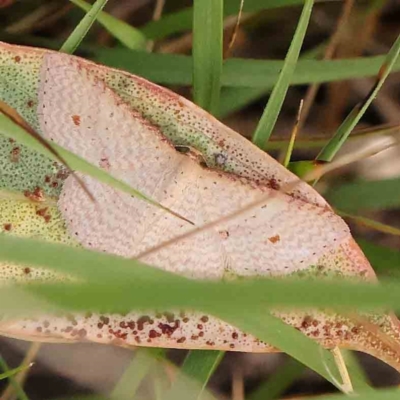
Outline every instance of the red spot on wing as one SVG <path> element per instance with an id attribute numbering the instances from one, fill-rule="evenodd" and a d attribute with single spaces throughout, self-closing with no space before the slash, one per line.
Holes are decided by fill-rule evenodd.
<path id="1" fill-rule="evenodd" d="M 10 160 L 15 163 L 19 161 L 21 151 L 19 147 L 15 147 L 11 150 L 10 155 Z"/>
<path id="2" fill-rule="evenodd" d="M 278 235 L 274 235 L 276 236 L 269 237 L 268 240 L 272 243 L 274 244 L 280 241 L 280 236 Z"/>
<path id="3" fill-rule="evenodd" d="M 99 163 L 99 166 L 104 169 L 109 170 L 111 166 L 111 165 L 108 158 L 106 157 L 103 158 L 102 157 Z"/>
<path id="4" fill-rule="evenodd" d="M 15 62 L 19 63 L 21 61 L 21 57 L 19 56 L 15 56 L 14 59 Z"/>
<path id="5" fill-rule="evenodd" d="M 81 122 L 81 117 L 78 115 L 72 115 L 72 118 L 71 116 L 73 123 L 77 126 L 79 126 Z"/>
<path id="6" fill-rule="evenodd" d="M 5 231 L 11 231 L 12 227 L 12 224 L 11 223 L 7 223 L 3 225 L 3 227 Z"/>
<path id="7" fill-rule="evenodd" d="M 36 187 L 33 192 L 31 192 L 27 190 L 24 192 L 24 196 L 28 198 L 30 200 L 34 202 L 41 202 L 45 201 L 44 193 L 40 187 Z"/>
<path id="8" fill-rule="evenodd" d="M 46 208 L 38 209 L 37 208 L 36 215 L 37 215 L 44 218 L 45 222 L 47 223 L 51 220 L 51 216 L 48 212 L 48 207 L 44 207 Z"/>
<path id="9" fill-rule="evenodd" d="M 275 178 L 271 178 L 269 181 L 270 187 L 275 190 L 279 190 L 280 188 L 280 186 L 278 182 Z"/>

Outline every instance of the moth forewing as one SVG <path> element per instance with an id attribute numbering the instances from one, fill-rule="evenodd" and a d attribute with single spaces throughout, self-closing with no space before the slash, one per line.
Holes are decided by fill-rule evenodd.
<path id="1" fill-rule="evenodd" d="M 66 178 L 58 204 L 71 238 L 85 247 L 133 258 L 147 253 L 142 260 L 161 268 L 196 279 L 218 279 L 242 276 L 274 276 L 304 273 L 315 276 L 332 275 L 356 276 L 362 279 L 375 280 L 375 276 L 368 262 L 352 238 L 347 226 L 315 191 L 249 142 L 182 97 L 133 75 L 95 64 L 79 58 L 45 50 L 0 44 L 0 64 L 6 68 L 9 80 L 20 80 L 19 72 L 26 74 L 27 90 L 10 90 L 10 83 L 0 82 L 2 99 L 14 107 L 43 135 L 151 196 L 165 206 L 183 215 L 199 227 L 243 208 L 257 199 L 265 199 L 257 206 L 233 218 L 151 252 L 152 247 L 192 230 L 190 224 L 88 177 L 81 177 L 96 199 L 95 204 L 72 178 Z M 133 311 L 127 315 L 78 314 L 66 317 L 44 316 L 36 320 L 10 321 L 0 324 L 2 334 L 34 340 L 55 341 L 86 340 L 130 346 L 135 345 L 265 352 L 273 351 L 272 347 L 216 318 L 196 313 L 170 311 L 138 313 Z M 284 313 L 276 312 L 284 320 L 329 348 L 337 345 L 371 353 L 399 369 L 399 331 L 397 318 L 390 315 L 353 317 L 318 311 Z M 173 145 L 186 145 L 199 151 L 210 168 L 204 168 L 194 158 L 176 151 Z M 287 193 L 280 189 L 289 182 L 299 182 Z"/>

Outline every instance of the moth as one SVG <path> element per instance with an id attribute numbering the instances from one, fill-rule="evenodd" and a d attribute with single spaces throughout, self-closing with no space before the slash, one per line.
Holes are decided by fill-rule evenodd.
<path id="1" fill-rule="evenodd" d="M 140 260 L 156 267 L 194 279 L 214 280 L 261 276 L 346 276 L 374 282 L 376 277 L 369 263 L 353 239 L 346 224 L 317 192 L 247 140 L 187 100 L 168 90 L 126 72 L 99 65 L 80 58 L 42 49 L 0 43 L 0 98 L 12 107 L 41 135 L 102 168 L 187 219 L 189 223 L 156 207 L 83 175 L 81 179 L 97 201 L 92 201 L 74 178 L 59 165 L 5 138 L 0 138 L 0 187 L 23 193 L 27 200 L 18 202 L 7 199 L 0 200 L 0 225 L 4 234 L 37 237 Z M 77 314 L 66 316 L 45 316 L 32 320 L 8 320 L 0 323 L 0 334 L 30 340 L 58 342 L 84 340 L 128 346 L 156 346 L 175 348 L 263 352 L 276 351 L 273 347 L 212 316 L 189 312 L 138 313 L 133 310 L 128 314 Z M 400 370 L 399 323 L 393 314 L 352 317 L 315 310 L 290 312 L 274 312 L 282 319 L 328 348 L 339 346 L 369 353 Z M 1 264 L 0 281 L 3 285 L 15 280 L 60 279 L 49 272 L 23 265 Z M 260 199 L 265 199 L 255 207 L 181 240 L 173 239 L 237 211 Z M 181 146 L 190 149 L 185 154 L 177 150 Z M 280 190 L 289 185 L 290 191 Z M 167 246 L 159 245 L 170 240 Z"/>

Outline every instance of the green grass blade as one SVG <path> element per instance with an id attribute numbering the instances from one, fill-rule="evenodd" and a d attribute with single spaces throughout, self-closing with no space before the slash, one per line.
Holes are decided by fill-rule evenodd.
<path id="1" fill-rule="evenodd" d="M 9 369 L 7 364 L 5 360 L 4 360 L 2 356 L 0 356 L 0 368 L 4 371 L 6 371 L 0 376 L 7 375 L 9 375 L 4 377 L 8 378 L 10 383 L 13 387 L 16 395 L 19 400 L 29 400 L 29 399 L 21 385 L 14 379 L 14 375 L 13 371 L 17 369 Z M 18 369 L 16 370 L 21 370 L 21 368 L 16 368 Z M 15 371 L 18 372 L 20 371 Z"/>
<path id="2" fill-rule="evenodd" d="M 349 350 L 341 349 L 342 354 L 347 367 L 349 373 L 352 379 L 356 376 L 359 381 L 363 382 L 368 385 L 370 384 L 369 379 L 361 364 L 359 360 L 356 356 L 356 352 L 354 351 Z"/>
<path id="3" fill-rule="evenodd" d="M 304 39 L 308 25 L 314 1 L 312 0 L 306 0 L 293 38 L 280 74 L 272 92 L 266 107 L 255 131 L 253 137 L 253 143 L 264 150 L 277 120 L 284 100 L 295 70 L 296 65 Z"/>
<path id="4" fill-rule="evenodd" d="M 287 168 L 289 166 L 294 148 L 295 143 L 298 131 L 303 105 L 303 100 L 301 100 L 297 114 L 296 119 L 293 126 L 290 139 L 288 145 L 285 155 L 283 163 L 283 166 Z"/>
<path id="5" fill-rule="evenodd" d="M 133 27 L 127 23 L 103 11 L 101 10 L 97 16 L 97 21 L 125 46 L 132 50 L 144 50 L 146 47 L 146 43 L 147 39 L 141 31 Z M 87 12 L 89 12 L 92 6 L 92 5 L 82 0 L 69 0 L 74 4 L 82 9 Z"/>
<path id="6" fill-rule="evenodd" d="M 267 381 L 255 390 L 248 398 L 248 400 L 272 400 L 277 398 L 284 394 L 284 393 L 293 383 L 297 379 L 304 373 L 305 369 L 304 365 L 293 359 L 288 359 L 284 365 L 280 367 L 269 377 Z"/>
<path id="7" fill-rule="evenodd" d="M 88 162 L 82 158 L 51 142 L 50 145 L 56 152 L 59 155 L 67 162 L 69 167 L 76 171 L 82 172 L 98 180 L 124 192 L 128 193 L 170 213 L 179 217 L 175 213 L 138 191 L 128 185 L 124 182 L 115 178 L 104 170 Z M 54 154 L 40 142 L 22 128 L 16 124 L 8 117 L 0 112 L 0 134 L 13 139 L 22 144 L 58 162 L 59 161 L 58 157 Z"/>
<path id="8" fill-rule="evenodd" d="M 57 304 L 73 306 L 77 310 L 85 310 L 88 306 L 97 309 L 114 309 L 119 312 L 127 312 L 132 309 L 181 309 L 183 305 L 187 308 L 199 309 L 216 305 L 224 299 L 231 298 L 240 298 L 241 302 L 235 307 L 247 310 L 258 308 L 263 311 L 280 307 L 324 307 L 342 309 L 348 309 L 356 306 L 360 310 L 380 309 L 384 307 L 400 308 L 400 283 L 396 281 L 383 283 L 379 285 L 361 284 L 345 281 L 329 280 L 307 281 L 309 280 L 257 279 L 223 282 L 194 281 L 143 264 L 138 261 L 73 247 L 23 238 L 18 238 L 2 234 L 0 238 L 0 260 L 22 264 L 35 265 L 57 271 L 64 272 L 83 278 L 86 283 L 75 285 L 68 282 L 48 284 L 39 283 L 27 285 L 24 289 L 32 293 L 41 293 Z M 13 304 L 0 302 L 1 309 L 6 309 Z M 5 286 L 1 293 L 6 293 Z M 130 290 L 122 290 L 127 286 Z"/>
<path id="9" fill-rule="evenodd" d="M 133 309 L 199 309 L 217 316 L 275 346 L 286 352 L 330 380 L 332 376 L 327 370 L 335 371 L 333 358 L 329 352 L 320 348 L 318 344 L 276 318 L 269 315 L 267 305 L 318 306 L 323 299 L 326 305 L 332 306 L 332 298 L 340 299 L 354 306 L 359 303 L 364 306 L 384 300 L 384 304 L 398 305 L 400 294 L 398 288 L 370 285 L 358 285 L 356 294 L 353 285 L 343 282 L 343 288 L 330 282 L 286 282 L 281 280 L 269 281 L 233 282 L 229 283 L 193 281 L 151 268 L 143 266 L 134 261 L 80 249 L 46 243 L 39 244 L 33 240 L 9 237 L 2 235 L 0 239 L 0 258 L 24 264 L 39 265 L 78 274 L 89 279 L 88 283 L 75 284 L 66 282 L 59 284 L 30 284 L 23 287 L 28 294 L 40 294 L 41 298 L 50 302 L 52 311 L 54 306 L 71 307 L 76 310 L 110 310 L 123 313 Z M 17 307 L 25 311 L 37 307 L 36 311 L 44 312 L 50 308 L 42 304 L 35 304 L 30 297 L 21 296 L 21 289 L 4 287 L 0 294 L 0 302 L 2 310 L 11 308 L 15 312 Z M 241 297 L 242 302 L 234 307 L 220 299 Z"/>
<path id="10" fill-rule="evenodd" d="M 336 185 L 329 190 L 326 197 L 333 206 L 348 213 L 360 213 L 361 210 L 382 210 L 398 208 L 400 205 L 400 178 L 393 178 L 389 179 L 368 181 L 358 181 L 350 183 L 345 183 L 341 185 Z"/>
<path id="11" fill-rule="evenodd" d="M 134 261 L 80 249 L 46 243 L 39 244 L 33 240 L 9 237 L 2 235 L 0 239 L 0 258 L 14 262 L 34 264 L 80 274 L 90 281 L 77 285 L 66 282 L 62 284 L 29 284 L 24 287 L 28 294 L 40 294 L 42 299 L 50 301 L 53 307 L 57 305 L 78 310 L 111 310 L 117 312 L 126 312 L 132 309 L 198 309 L 215 315 L 283 350 L 329 379 L 332 378 L 321 359 L 321 353 L 327 364 L 332 363 L 330 353 L 322 350 L 316 343 L 281 321 L 269 315 L 267 311 L 269 307 L 278 306 L 315 307 L 320 306 L 333 307 L 332 298 L 337 299 L 335 306 L 346 304 L 363 308 L 378 304 L 398 307 L 400 296 L 400 284 L 384 285 L 356 285 L 348 283 L 315 282 L 272 280 L 263 280 L 223 282 L 212 282 L 193 281 L 152 268 L 143 266 Z M 0 294 L 0 302 L 2 310 L 23 306 L 22 310 L 26 311 L 36 306 L 29 297 L 21 296 L 21 290 L 15 287 L 10 288 L 4 287 Z M 220 301 L 227 298 L 241 298 L 241 302 L 234 307 L 228 302 Z M 39 312 L 44 312 L 49 308 L 40 303 Z M 336 371 L 330 366 L 330 371 Z"/>
<path id="12" fill-rule="evenodd" d="M 380 89 L 393 69 L 400 53 L 400 34 L 388 53 L 384 62 L 378 74 L 377 82 L 376 83 L 365 101 L 355 107 L 350 113 L 340 126 L 333 137 L 317 156 L 317 159 L 323 161 L 331 161 L 345 142 L 352 131 L 358 123 L 370 105 L 377 95 Z"/>
<path id="13" fill-rule="evenodd" d="M 148 23 L 142 30 L 147 37 L 154 40 L 161 39 L 173 34 L 190 30 L 192 28 L 193 12 L 193 8 L 189 7 L 182 10 L 172 13 L 164 15 L 159 21 L 153 21 Z M 246 0 L 244 4 L 243 12 L 250 13 L 257 12 L 263 10 L 296 5 L 302 5 L 305 0 Z M 225 0 L 224 5 L 224 15 L 225 17 L 236 14 L 239 8 L 240 0 Z"/>
<path id="14" fill-rule="evenodd" d="M 79 274 L 89 280 L 88 284 L 75 285 L 67 282 L 61 285 L 27 285 L 26 290 L 32 294 L 39 294 L 54 304 L 75 309 L 113 310 L 123 312 L 133 309 L 181 309 L 185 307 L 192 309 L 200 309 L 215 315 L 281 349 L 320 373 L 325 377 L 331 378 L 321 360 L 321 351 L 318 345 L 294 329 L 268 314 L 268 306 L 333 306 L 332 297 L 339 300 L 334 302 L 356 306 L 366 306 L 377 303 L 398 307 L 400 299 L 400 285 L 353 285 L 349 283 L 335 284 L 331 282 L 287 282 L 280 280 L 274 281 L 228 282 L 211 282 L 192 281 L 148 267 L 141 267 L 139 263 L 118 257 L 53 244 L 43 243 L 39 245 L 37 241 L 2 236 L 0 238 L 0 258 L 7 260 L 23 263 L 35 264 Z M 28 310 L 34 306 L 30 299 L 22 296 L 19 288 L 3 288 L 0 294 L 0 303 L 3 310 L 22 305 Z M 241 297 L 241 304 L 233 306 L 221 299 Z M 322 351 L 326 363 L 330 362 L 329 354 Z M 43 312 L 48 308 L 41 306 L 37 309 Z M 355 385 L 363 385 L 352 379 Z"/>
<path id="15" fill-rule="evenodd" d="M 72 54 L 83 40 L 89 30 L 96 19 L 98 15 L 106 4 L 108 0 L 96 0 L 96 1 L 64 43 L 60 49 L 60 51 L 65 53 Z"/>
<path id="16" fill-rule="evenodd" d="M 347 213 L 340 210 L 336 210 L 337 214 L 344 218 L 347 218 L 355 222 L 359 225 L 370 228 L 370 229 L 385 233 L 391 235 L 400 236 L 400 229 L 396 227 L 373 220 L 362 216 L 354 215 Z"/>
<path id="17" fill-rule="evenodd" d="M 109 399 L 116 400 L 132 400 L 141 382 L 158 361 L 158 358 L 164 354 L 164 349 L 138 349 L 134 355 L 133 359 L 130 364 L 124 372 L 122 376 L 112 392 Z"/>
<path id="18" fill-rule="evenodd" d="M 19 373 L 20 372 L 30 368 L 30 366 L 22 366 L 12 369 L 9 370 L 3 373 L 0 373 L 0 380 L 1 380 L 12 377 Z"/>
<path id="19" fill-rule="evenodd" d="M 256 88 L 223 88 L 221 95 L 219 112 L 218 116 L 221 118 L 225 117 L 232 113 L 241 109 L 251 103 L 269 94 L 270 93 L 270 89 L 262 87 Z M 324 42 L 315 47 L 302 53 L 300 56 L 299 60 L 310 59 L 316 59 L 326 47 L 326 43 Z"/>
<path id="20" fill-rule="evenodd" d="M 85 46 L 85 50 L 96 61 L 112 67 L 123 69 L 158 83 L 174 85 L 192 85 L 192 57 L 175 54 L 146 53 L 119 48 L 111 49 Z M 376 75 L 386 56 L 375 56 L 373 57 L 361 57 L 352 59 L 330 60 L 299 60 L 292 78 L 291 85 L 298 85 L 346 80 Z M 258 60 L 235 58 L 230 58 L 223 63 L 222 86 L 224 87 L 272 89 L 278 77 L 284 62 L 276 60 Z M 396 61 L 392 71 L 400 71 L 400 61 Z"/>
<path id="21" fill-rule="evenodd" d="M 396 279 L 400 279 L 400 271 L 399 267 L 400 263 L 400 251 L 370 242 L 362 239 L 358 239 L 357 242 L 369 260 L 375 271 L 380 278 L 386 277 Z"/>
<path id="22" fill-rule="evenodd" d="M 397 389 L 383 389 L 372 393 L 364 394 L 354 397 L 358 400 L 398 400 L 400 393 L 400 389 L 396 388 Z M 318 400 L 347 400 L 352 397 L 345 395 L 325 395 L 321 396 L 318 396 Z"/>
<path id="23" fill-rule="evenodd" d="M 197 351 L 190 351 L 185 359 L 181 369 L 182 372 L 191 377 L 202 383 L 202 388 L 204 389 L 210 378 L 222 360 L 225 353 L 221 351 L 216 351 L 201 350 Z"/>
<path id="24" fill-rule="evenodd" d="M 222 35 L 223 37 L 223 0 L 194 0 L 193 30 L 193 85 L 194 99 L 197 104 L 204 109 L 214 114 L 218 112 L 221 83 L 222 68 L 223 46 Z"/>
<path id="25" fill-rule="evenodd" d="M 193 350 L 188 353 L 173 385 L 169 393 L 166 394 L 165 399 L 172 400 L 180 398 L 185 392 L 188 400 L 196 400 L 200 398 L 210 378 L 224 356 L 224 352 L 212 350 Z M 194 381 L 194 385 L 190 380 L 190 379 Z"/>
<path id="26" fill-rule="evenodd" d="M 333 356 L 329 351 L 324 349 L 314 341 L 302 334 L 292 327 L 273 317 L 259 308 L 253 309 L 251 313 L 247 311 L 232 307 L 226 307 L 223 309 L 215 305 L 213 310 L 218 309 L 214 313 L 222 319 L 233 324 L 246 332 L 250 332 L 261 340 L 271 344 L 320 374 L 322 376 L 336 386 L 336 382 L 342 382 L 336 366 Z M 356 376 L 353 382 L 354 387 L 357 392 L 371 391 L 374 390 Z"/>
<path id="27" fill-rule="evenodd" d="M 264 87 L 254 88 L 250 88 L 224 87 L 221 92 L 220 101 L 220 105 L 218 115 L 219 118 L 223 118 L 233 113 L 242 109 L 246 106 L 253 102 L 270 93 L 270 89 L 265 89 Z"/>
<path id="28" fill-rule="evenodd" d="M 357 129 L 347 140 L 354 143 L 362 143 L 370 138 L 374 138 L 386 135 L 398 135 L 400 131 L 400 127 L 396 125 L 392 126 L 384 126 L 361 129 Z M 296 140 L 295 145 L 295 149 L 319 149 L 328 143 L 328 139 L 318 136 L 306 134 Z M 272 150 L 283 150 L 288 146 L 288 139 L 279 139 L 273 138 L 268 143 L 267 149 Z"/>

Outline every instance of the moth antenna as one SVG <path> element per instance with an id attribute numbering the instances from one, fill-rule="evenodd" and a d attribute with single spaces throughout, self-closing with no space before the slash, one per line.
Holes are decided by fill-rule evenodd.
<path id="1" fill-rule="evenodd" d="M 24 118 L 13 108 L 1 100 L 0 101 L 0 111 L 9 118 L 15 123 L 22 128 L 32 137 L 36 140 L 54 155 L 58 160 L 58 161 L 64 165 L 70 170 L 71 174 L 88 196 L 95 203 L 95 199 L 93 195 L 82 180 L 71 168 L 68 163 L 50 144 L 36 132 Z"/>

